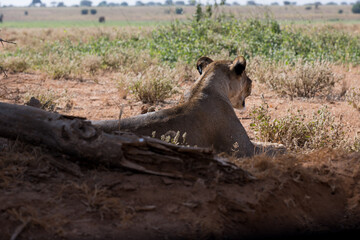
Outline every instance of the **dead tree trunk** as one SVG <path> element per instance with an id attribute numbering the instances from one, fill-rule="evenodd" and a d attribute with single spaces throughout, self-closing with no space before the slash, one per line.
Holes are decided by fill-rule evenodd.
<path id="1" fill-rule="evenodd" d="M 250 174 L 214 154 L 211 149 L 180 146 L 164 142 L 154 138 L 146 137 L 140 137 L 130 133 L 122 132 L 115 134 L 107 134 L 93 126 L 90 122 L 82 119 L 71 117 L 45 111 L 34 107 L 0 103 L 0 137 L 12 139 L 16 139 L 36 145 L 44 145 L 54 151 L 60 152 L 76 158 L 77 161 L 89 161 L 95 164 L 103 164 L 110 167 L 115 167 L 125 168 L 141 172 L 158 175 L 193 180 L 200 178 L 210 179 L 216 178 L 221 181 L 241 183 L 245 183 L 252 179 Z"/>

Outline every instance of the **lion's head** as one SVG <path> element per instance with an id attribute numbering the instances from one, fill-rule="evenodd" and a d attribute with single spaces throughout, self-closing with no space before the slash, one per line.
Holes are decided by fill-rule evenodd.
<path id="1" fill-rule="evenodd" d="M 226 80 L 228 88 L 228 97 L 230 101 L 234 108 L 241 109 L 245 109 L 245 98 L 251 94 L 252 81 L 246 74 L 246 61 L 244 57 L 240 56 L 233 61 L 214 61 L 207 57 L 201 57 L 197 62 L 197 69 L 201 75 L 211 73 L 222 74 L 223 76 L 219 78 L 218 76 L 215 78 L 219 79 Z"/>

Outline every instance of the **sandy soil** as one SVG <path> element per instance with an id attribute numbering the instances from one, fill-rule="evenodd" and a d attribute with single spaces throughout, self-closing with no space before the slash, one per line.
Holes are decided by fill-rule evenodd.
<path id="1" fill-rule="evenodd" d="M 42 147 L 36 147 L 0 138 L 0 239 L 167 239 L 202 238 L 206 239 L 269 238 L 336 236 L 346 238 L 360 230 L 360 154 L 322 150 L 307 154 L 289 154 L 274 158 L 259 156 L 249 159 L 229 159 L 234 163 L 250 173 L 254 178 L 242 184 L 220 182 L 216 179 L 199 178 L 195 181 L 180 180 L 103 167 L 91 166 L 65 156 L 53 153 Z M 0 80 L 0 101 L 21 104 L 27 92 L 51 89 L 61 95 L 57 111 L 64 114 L 84 117 L 90 119 L 109 119 L 118 117 L 120 106 L 124 106 L 124 117 L 140 114 L 144 105 L 129 94 L 123 100 L 114 80 L 115 76 L 109 73 L 82 81 L 48 79 L 43 74 L 12 74 Z M 301 108 L 308 113 L 326 104 L 332 113 L 353 126 L 353 132 L 360 131 L 359 112 L 343 101 L 320 99 L 309 100 L 280 98 L 262 86 L 256 84 L 252 95 L 248 100 L 248 107 L 261 104 L 261 94 L 270 106 L 272 117 L 284 115 L 289 108 Z M 360 78 L 360 68 L 353 68 L 348 71 L 340 67 L 336 71 L 344 74 L 348 87 L 357 86 Z M 249 110 L 237 113 L 251 138 Z M 180 93 L 173 98 L 155 106 L 157 110 L 175 105 L 181 98 Z M 183 89 L 188 88 L 193 82 L 183 83 Z"/>

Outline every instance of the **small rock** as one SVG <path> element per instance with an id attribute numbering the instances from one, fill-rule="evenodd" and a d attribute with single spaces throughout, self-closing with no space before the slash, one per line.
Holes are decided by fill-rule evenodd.
<path id="1" fill-rule="evenodd" d="M 31 97 L 31 99 L 27 102 L 24 104 L 30 106 L 37 108 L 41 108 L 42 106 L 41 102 L 37 99 L 35 97 Z"/>

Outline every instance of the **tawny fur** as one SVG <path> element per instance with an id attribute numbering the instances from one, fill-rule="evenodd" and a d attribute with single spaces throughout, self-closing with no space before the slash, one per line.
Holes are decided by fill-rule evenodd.
<path id="1" fill-rule="evenodd" d="M 245 70 L 246 66 L 246 62 L 243 57 L 239 57 L 232 61 L 213 61 L 209 58 L 203 57 L 198 60 L 197 67 L 201 75 L 194 85 L 187 99 L 182 103 L 172 108 L 120 120 L 120 125 L 118 120 L 93 121 L 93 124 L 106 132 L 112 132 L 121 129 L 121 131 L 129 131 L 140 135 L 151 136 L 155 131 L 157 139 L 171 131 L 175 132 L 180 131 L 181 135 L 186 132 L 186 144 L 202 147 L 213 147 L 216 152 L 225 152 L 229 154 L 234 154 L 238 157 L 250 156 L 254 155 L 255 148 L 238 118 L 235 113 L 233 107 L 241 109 L 245 106 L 245 98 L 250 95 L 252 82 L 247 76 Z M 238 146 L 234 151 L 234 144 Z M 179 142 L 182 142 L 181 137 Z"/>

